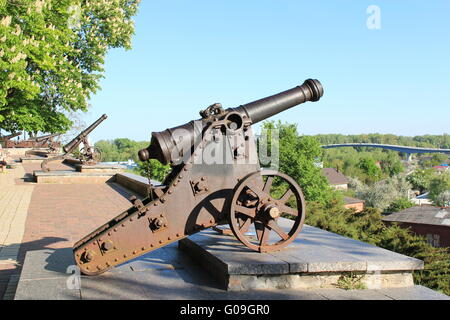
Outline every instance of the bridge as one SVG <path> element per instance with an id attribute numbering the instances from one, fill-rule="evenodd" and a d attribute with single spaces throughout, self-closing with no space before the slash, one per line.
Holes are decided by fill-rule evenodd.
<path id="1" fill-rule="evenodd" d="M 325 149 L 343 147 L 368 147 L 381 148 L 401 152 L 407 154 L 407 160 L 410 161 L 412 153 L 439 153 L 450 154 L 450 149 L 429 148 L 425 148 L 408 146 L 403 146 L 383 144 L 365 143 L 346 143 L 342 144 L 336 144 L 326 145 L 320 146 Z"/>

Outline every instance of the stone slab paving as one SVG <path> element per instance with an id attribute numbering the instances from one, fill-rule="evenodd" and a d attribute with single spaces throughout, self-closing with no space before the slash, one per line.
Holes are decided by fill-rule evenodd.
<path id="1" fill-rule="evenodd" d="M 50 249 L 31 251 L 27 253 L 22 275 L 15 296 L 15 300 L 27 300 L 31 299 L 48 300 L 110 300 L 208 300 L 396 300 L 427 299 L 450 300 L 450 298 L 422 286 L 414 286 L 399 289 L 365 290 L 320 289 L 311 290 L 281 289 L 256 290 L 232 292 L 221 289 L 217 282 L 174 243 L 135 259 L 96 277 L 76 276 L 70 268 L 74 265 L 71 248 Z"/>
<path id="2" fill-rule="evenodd" d="M 18 258 L 20 246 L 22 242 L 29 205 L 34 186 L 16 185 L 15 181 L 23 177 L 25 172 L 22 166 L 19 164 L 12 169 L 5 169 L 3 173 L 0 173 L 0 297 L 6 292 L 9 285 L 11 276 L 18 265 Z M 17 276 L 11 280 L 17 283 Z"/>
<path id="3" fill-rule="evenodd" d="M 71 247 L 74 243 L 93 230 L 130 207 L 128 198 L 133 194 L 115 183 L 107 184 L 58 185 L 38 185 L 34 183 L 27 182 L 26 176 L 39 168 L 40 164 L 29 164 L 23 165 L 18 163 L 15 170 L 15 174 L 9 176 L 8 187 L 5 183 L 0 184 L 0 188 L 8 188 L 8 192 L 2 193 L 0 197 L 9 197 L 9 202 L 0 200 L 0 215 L 2 211 L 2 207 L 7 208 L 7 212 L 11 215 L 11 201 L 15 201 L 21 210 L 22 215 L 14 214 L 15 227 L 10 228 L 15 232 L 10 234 L 9 240 L 14 234 L 17 240 L 8 246 L 8 250 L 2 251 L 10 256 L 12 250 L 19 251 L 14 263 L 0 264 L 0 298 L 9 299 L 13 298 L 24 259 L 27 251 L 51 248 Z M 50 163 L 51 170 L 66 169 L 69 168 L 60 162 Z M 2 218 L 0 225 L 4 225 Z M 1 229 L 0 234 L 4 234 Z"/>

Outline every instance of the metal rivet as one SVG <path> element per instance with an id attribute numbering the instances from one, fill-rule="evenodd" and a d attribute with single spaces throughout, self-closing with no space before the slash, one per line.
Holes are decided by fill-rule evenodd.
<path id="1" fill-rule="evenodd" d="M 117 229 L 115 228 L 112 230 L 115 232 L 117 232 Z"/>
<path id="2" fill-rule="evenodd" d="M 136 254 L 137 252 L 138 251 L 133 251 L 133 254 Z"/>
<path id="3" fill-rule="evenodd" d="M 125 259 L 127 256 L 126 254 L 123 255 Z"/>
<path id="4" fill-rule="evenodd" d="M 145 249 L 145 247 L 142 247 L 143 252 Z"/>
<path id="5" fill-rule="evenodd" d="M 168 237 L 168 240 L 171 240 L 171 237 Z"/>
<path id="6" fill-rule="evenodd" d="M 133 221 L 132 217 L 131 219 L 130 217 L 129 221 Z"/>
<path id="7" fill-rule="evenodd" d="M 181 235 L 178 233 L 175 235 L 178 237 Z"/>
<path id="8" fill-rule="evenodd" d="M 159 240 L 159 243 L 162 244 L 164 242 L 161 240 Z"/>

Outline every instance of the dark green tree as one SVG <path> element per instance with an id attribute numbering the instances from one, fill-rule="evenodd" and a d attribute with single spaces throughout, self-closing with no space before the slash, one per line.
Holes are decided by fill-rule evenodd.
<path id="1" fill-rule="evenodd" d="M 326 178 L 323 175 L 320 168 L 314 164 L 322 157 L 323 150 L 318 142 L 315 138 L 308 136 L 300 136 L 297 131 L 297 126 L 294 124 L 283 124 L 280 122 L 264 122 L 263 127 L 266 131 L 277 130 L 279 138 L 279 171 L 280 171 L 290 176 L 298 182 L 304 194 L 307 201 L 317 201 L 323 203 L 329 203 L 333 200 L 334 194 L 331 189 Z"/>

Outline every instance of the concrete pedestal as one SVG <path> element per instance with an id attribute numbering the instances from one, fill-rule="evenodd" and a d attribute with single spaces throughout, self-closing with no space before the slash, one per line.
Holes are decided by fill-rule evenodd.
<path id="1" fill-rule="evenodd" d="M 295 288 L 308 289 L 337 287 L 344 282 L 355 281 L 355 285 L 372 289 L 414 286 L 412 274 L 413 270 L 423 269 L 423 261 L 409 257 L 306 225 L 295 241 L 281 251 L 266 253 L 261 253 L 250 250 L 233 237 L 220 234 L 211 230 L 203 231 L 179 242 L 179 248 L 189 255 L 201 265 L 228 290 L 241 290 L 287 288 Z M 287 231 L 293 221 L 280 218 L 278 223 Z"/>

